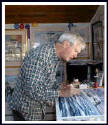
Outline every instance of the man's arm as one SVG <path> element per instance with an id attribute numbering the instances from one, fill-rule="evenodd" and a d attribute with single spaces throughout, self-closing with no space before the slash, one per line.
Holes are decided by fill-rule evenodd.
<path id="1" fill-rule="evenodd" d="M 80 93 L 80 89 L 75 88 L 71 85 L 73 84 L 66 84 L 64 82 L 61 86 L 61 88 L 59 90 L 59 96 L 62 97 L 70 97 L 74 95 L 79 95 Z"/>

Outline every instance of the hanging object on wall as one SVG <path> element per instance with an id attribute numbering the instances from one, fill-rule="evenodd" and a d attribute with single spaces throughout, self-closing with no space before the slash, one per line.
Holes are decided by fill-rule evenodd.
<path id="1" fill-rule="evenodd" d="M 69 23 L 68 26 L 69 31 L 71 31 L 71 29 L 73 25 L 73 23 Z"/>
<path id="2" fill-rule="evenodd" d="M 20 24 L 20 29 L 24 29 L 24 24 Z"/>
<path id="3" fill-rule="evenodd" d="M 23 36 L 20 35 L 16 36 L 16 37 L 19 43 L 23 42 L 22 41 L 22 37 Z"/>
<path id="4" fill-rule="evenodd" d="M 30 40 L 30 24 L 26 24 L 25 26 L 25 30 L 26 28 L 28 33 L 28 37 Z"/>
<path id="5" fill-rule="evenodd" d="M 38 23 L 32 23 L 32 27 L 37 27 L 38 25 Z"/>
<path id="6" fill-rule="evenodd" d="M 20 25 L 18 24 L 14 24 L 14 28 L 17 29 L 19 29 Z"/>

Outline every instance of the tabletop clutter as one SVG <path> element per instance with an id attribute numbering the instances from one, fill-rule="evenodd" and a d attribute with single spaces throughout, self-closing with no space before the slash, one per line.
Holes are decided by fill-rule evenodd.
<path id="1" fill-rule="evenodd" d="M 79 79 L 75 78 L 74 77 L 73 82 L 70 83 L 74 86 L 73 87 L 82 89 L 86 89 L 91 87 L 94 88 L 102 87 L 103 85 L 103 71 L 98 71 L 100 70 L 96 69 L 96 75 L 94 76 L 95 80 L 94 81 L 86 80 L 82 81 L 84 82 L 80 82 Z"/>
<path id="2" fill-rule="evenodd" d="M 57 122 L 58 120 L 61 121 L 103 121 L 104 119 L 104 88 L 92 88 L 90 89 L 85 89 L 83 90 L 81 89 L 80 95 L 75 95 L 71 97 L 61 97 L 57 100 L 56 105 L 56 114 L 57 112 L 56 116 Z"/>

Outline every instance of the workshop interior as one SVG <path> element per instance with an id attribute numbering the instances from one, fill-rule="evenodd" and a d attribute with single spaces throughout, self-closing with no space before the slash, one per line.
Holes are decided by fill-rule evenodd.
<path id="1" fill-rule="evenodd" d="M 5 8 L 5 121 L 14 121 L 12 112 L 8 106 L 7 100 L 9 96 L 13 92 L 21 66 L 22 61 L 27 52 L 32 48 L 35 48 L 45 43 L 56 41 L 59 36 L 64 32 L 75 32 L 80 34 L 84 39 L 86 43 L 86 48 L 79 54 L 77 58 L 69 61 L 64 64 L 61 63 L 59 67 L 56 75 L 58 82 L 66 80 L 70 85 L 71 84 L 76 88 L 81 89 L 81 96 L 75 96 L 67 98 L 63 97 L 59 97 L 54 107 L 47 107 L 45 118 L 45 121 L 105 121 L 105 114 L 104 116 L 105 108 L 104 106 L 105 102 L 105 71 L 105 64 L 104 66 L 105 56 L 104 54 L 105 48 L 105 5 L 6 5 Z"/>

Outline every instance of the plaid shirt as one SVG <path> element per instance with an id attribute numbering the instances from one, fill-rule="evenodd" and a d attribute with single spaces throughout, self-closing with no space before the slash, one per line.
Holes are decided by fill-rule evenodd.
<path id="1" fill-rule="evenodd" d="M 10 108 L 18 111 L 22 113 L 26 121 L 27 120 L 42 120 L 42 116 L 43 112 L 45 113 L 47 103 L 49 102 L 53 102 L 53 104 L 58 97 L 58 90 L 60 85 L 61 84 L 56 82 L 56 76 L 57 68 L 60 62 L 59 58 L 56 55 L 55 47 L 54 44 L 50 43 L 46 44 L 45 44 L 34 49 L 31 49 L 29 53 L 25 56 L 23 61 L 17 83 L 13 93 L 9 102 Z"/>

